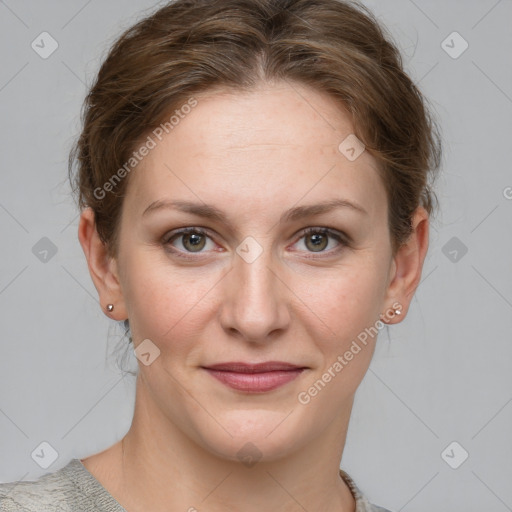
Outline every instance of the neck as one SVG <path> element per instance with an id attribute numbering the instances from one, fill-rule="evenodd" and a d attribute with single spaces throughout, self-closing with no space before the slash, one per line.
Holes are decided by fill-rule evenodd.
<path id="1" fill-rule="evenodd" d="M 201 444 L 201 439 L 194 439 L 184 430 L 164 416 L 148 395 L 139 374 L 134 415 L 131 427 L 123 439 L 106 452 L 102 463 L 83 463 L 128 512 L 180 510 L 190 512 L 240 510 L 247 512 L 260 512 L 264 510 L 279 510 L 283 512 L 296 512 L 306 510 L 316 510 L 326 512 L 355 512 L 355 502 L 350 490 L 339 474 L 339 464 L 345 442 L 352 401 L 342 416 L 331 423 L 325 431 L 286 457 L 267 461 L 264 456 L 253 464 L 226 459 Z"/>

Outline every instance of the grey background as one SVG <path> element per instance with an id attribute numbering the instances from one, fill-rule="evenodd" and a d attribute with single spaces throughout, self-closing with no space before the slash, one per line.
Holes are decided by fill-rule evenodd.
<path id="1" fill-rule="evenodd" d="M 462 1 L 374 0 L 365 2 L 387 26 L 403 51 L 406 68 L 431 102 L 443 131 L 445 152 L 441 177 L 436 186 L 442 212 L 432 223 L 430 245 L 421 282 L 405 321 L 381 331 L 372 364 L 357 393 L 342 464 L 371 501 L 395 511 L 475 511 L 500 512 L 512 509 L 512 371 L 512 235 L 511 117 L 512 113 L 512 2 L 508 0 Z M 85 92 L 109 46 L 124 28 L 158 5 L 151 0 L 65 1 L 0 0 L 0 30 L 2 65 L 0 69 L 0 230 L 1 234 L 0 275 L 1 354 L 0 363 L 0 481 L 31 480 L 65 465 L 73 457 L 84 457 L 109 447 L 129 429 L 133 411 L 134 378 L 118 371 L 115 351 L 123 331 L 101 312 L 77 236 L 78 217 L 67 184 L 67 154 L 79 128 L 79 112 Z M 60 44 L 51 56 L 43 60 L 30 45 L 45 30 Z M 459 58 L 452 58 L 440 44 L 455 30 L 470 44 Z M 31 455 L 46 440 L 59 454 L 48 470 L 39 466 Z M 470 457 L 455 470 L 440 455 L 453 440 L 461 445 L 448 454 L 455 463 L 465 448 Z M 51 240 L 58 252 L 37 257 L 43 236 Z M 130 353 L 129 368 L 136 368 L 136 359 Z M 460 41 L 447 43 L 460 50 Z"/>

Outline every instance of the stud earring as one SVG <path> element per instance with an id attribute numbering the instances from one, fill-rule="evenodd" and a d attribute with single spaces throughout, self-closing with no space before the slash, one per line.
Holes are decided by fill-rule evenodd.
<path id="1" fill-rule="evenodd" d="M 400 309 L 394 308 L 392 309 L 395 315 L 401 315 L 402 313 Z M 382 314 L 381 313 L 380 317 L 382 321 L 385 321 L 386 315 Z M 389 322 L 384 322 L 387 323 Z"/>
<path id="2" fill-rule="evenodd" d="M 106 309 L 107 309 L 108 312 L 112 312 L 114 308 L 114 305 L 112 304 L 108 304 Z"/>

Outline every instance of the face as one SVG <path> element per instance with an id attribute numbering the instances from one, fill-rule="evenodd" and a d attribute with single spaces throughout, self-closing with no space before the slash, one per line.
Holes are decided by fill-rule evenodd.
<path id="1" fill-rule="evenodd" d="M 387 198 L 373 158 L 366 150 L 352 162 L 337 147 L 353 130 L 348 118 L 328 96 L 296 84 L 263 84 L 249 93 L 197 95 L 197 105 L 167 134 L 157 144 L 131 174 L 120 225 L 117 268 L 135 347 L 148 338 L 161 353 L 150 365 L 139 364 L 145 396 L 166 418 L 207 450 L 232 459 L 246 442 L 252 442 L 267 459 L 283 456 L 319 436 L 329 426 L 338 425 L 350 410 L 354 394 L 370 363 L 377 337 L 362 335 L 392 303 L 385 297 L 393 265 L 387 219 Z M 249 378 L 234 376 L 230 386 L 204 367 L 229 362 L 261 363 L 269 361 L 287 362 L 304 370 Z M 340 204 L 329 209 L 310 208 L 339 200 Z M 355 207 L 341 205 L 341 201 L 351 202 Z"/>

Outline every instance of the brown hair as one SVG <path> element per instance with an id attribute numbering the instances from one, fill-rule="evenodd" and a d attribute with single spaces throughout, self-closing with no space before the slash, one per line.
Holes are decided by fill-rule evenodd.
<path id="1" fill-rule="evenodd" d="M 399 51 L 368 9 L 355 1 L 329 0 L 174 0 L 126 30 L 112 46 L 84 102 L 82 113 L 83 129 L 69 156 L 69 173 L 73 191 L 78 194 L 79 208 L 89 206 L 94 210 L 98 234 L 112 257 L 117 254 L 117 236 L 123 199 L 129 178 L 127 164 L 145 137 L 169 118 L 173 110 L 190 102 L 193 95 L 218 89 L 237 91 L 249 90 L 261 81 L 291 80 L 327 93 L 350 115 L 355 134 L 379 163 L 379 171 L 386 189 L 389 207 L 388 222 L 394 253 L 412 234 L 411 219 L 415 209 L 421 204 L 431 215 L 436 198 L 432 188 L 432 180 L 441 160 L 441 144 L 437 126 L 430 116 L 425 99 L 404 71 Z M 73 175 L 74 161 L 78 162 L 78 173 Z"/>

